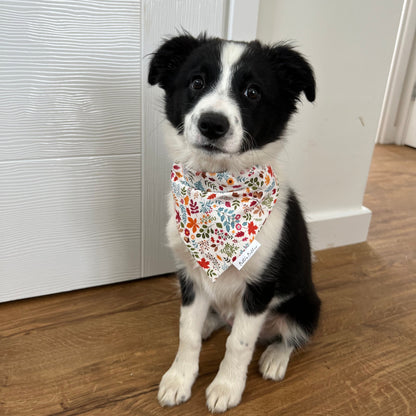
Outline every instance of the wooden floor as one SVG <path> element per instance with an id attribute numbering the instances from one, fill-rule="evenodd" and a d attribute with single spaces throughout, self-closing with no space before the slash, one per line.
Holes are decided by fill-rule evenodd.
<path id="1" fill-rule="evenodd" d="M 284 381 L 277 383 L 263 380 L 256 369 L 261 350 L 256 351 L 241 406 L 226 413 L 231 416 L 274 415 L 361 415 L 416 415 L 416 150 L 404 147 L 376 146 L 364 204 L 373 211 L 370 234 L 367 243 L 318 252 L 314 271 L 316 284 L 323 303 L 322 320 L 318 331 L 311 344 L 292 358 Z M 200 363 L 200 375 L 195 384 L 190 402 L 175 408 L 161 409 L 156 399 L 158 382 L 174 357 L 177 345 L 179 299 L 172 276 L 145 280 L 0 305 L 0 415 L 34 416 L 49 415 L 167 415 L 208 415 L 205 405 L 205 389 L 213 378 L 224 353 L 225 330 L 216 334 L 203 345 Z"/>

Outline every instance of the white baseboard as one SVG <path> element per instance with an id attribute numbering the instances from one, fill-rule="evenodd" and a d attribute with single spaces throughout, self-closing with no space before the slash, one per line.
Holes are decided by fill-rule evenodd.
<path id="1" fill-rule="evenodd" d="M 333 247 L 337 247 L 366 241 L 367 238 L 372 212 L 367 208 L 363 206 L 359 209 L 355 210 L 349 210 L 306 215 L 306 219 L 310 234 L 312 250 L 315 251 Z"/>

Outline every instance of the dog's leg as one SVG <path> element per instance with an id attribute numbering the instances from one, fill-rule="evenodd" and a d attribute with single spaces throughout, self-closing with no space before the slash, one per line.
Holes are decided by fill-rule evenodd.
<path id="1" fill-rule="evenodd" d="M 226 344 L 226 354 L 220 365 L 219 370 L 215 378 L 206 391 L 207 405 L 210 411 L 215 412 L 222 412 L 239 404 L 244 390 L 246 379 L 247 369 L 252 357 L 255 345 L 257 339 L 265 318 L 266 312 L 255 314 L 247 314 L 241 306 L 238 310 L 235 317 L 231 333 L 228 338 Z"/>
<path id="2" fill-rule="evenodd" d="M 270 344 L 263 353 L 259 361 L 259 369 L 264 378 L 276 381 L 282 380 L 284 378 L 291 354 L 294 349 L 302 347 L 307 343 L 309 336 L 303 328 L 292 321 L 285 316 L 276 315 L 276 318 L 279 322 L 279 328 L 280 334 Z"/>
<path id="3" fill-rule="evenodd" d="M 171 406 L 179 404 L 188 400 L 191 395 L 191 388 L 198 374 L 199 362 L 199 356 L 202 340 L 201 335 L 204 322 L 206 318 L 209 307 L 209 299 L 198 291 L 194 291 L 192 281 L 181 280 L 186 278 L 180 276 L 181 287 L 182 291 L 182 303 L 180 320 L 179 341 L 179 348 L 175 359 L 170 368 L 163 376 L 159 386 L 158 399 L 162 406 Z"/>

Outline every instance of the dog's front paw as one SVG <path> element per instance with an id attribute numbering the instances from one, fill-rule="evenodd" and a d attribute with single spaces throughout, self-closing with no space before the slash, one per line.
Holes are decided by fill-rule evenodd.
<path id="1" fill-rule="evenodd" d="M 196 377 L 197 371 L 194 371 L 179 369 L 172 366 L 164 375 L 159 385 L 158 400 L 161 406 L 172 406 L 177 405 L 186 401 L 190 398 L 192 386 Z"/>
<path id="2" fill-rule="evenodd" d="M 223 412 L 232 407 L 236 406 L 240 403 L 245 384 L 245 378 L 239 380 L 235 379 L 232 380 L 217 376 L 206 390 L 207 406 L 210 411 L 214 413 Z"/>

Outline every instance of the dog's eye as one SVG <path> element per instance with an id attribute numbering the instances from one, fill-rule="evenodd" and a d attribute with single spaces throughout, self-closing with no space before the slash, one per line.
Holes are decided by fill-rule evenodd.
<path id="1" fill-rule="evenodd" d="M 249 86 L 245 89 L 244 94 L 247 98 L 254 101 L 258 101 L 261 97 L 261 94 L 259 88 L 255 86 L 251 85 L 252 86 Z"/>
<path id="2" fill-rule="evenodd" d="M 199 76 L 194 78 L 193 79 L 190 85 L 192 89 L 196 90 L 200 90 L 200 89 L 204 88 L 205 84 L 203 79 L 201 79 L 203 78 Z"/>

